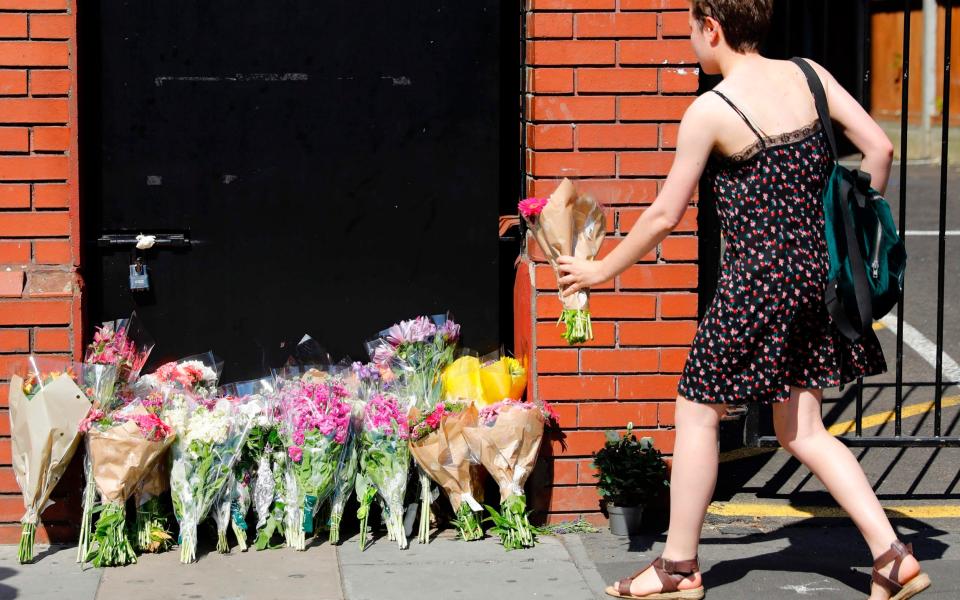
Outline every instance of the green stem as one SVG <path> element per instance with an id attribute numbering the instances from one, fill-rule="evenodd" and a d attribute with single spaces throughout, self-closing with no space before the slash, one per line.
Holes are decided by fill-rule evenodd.
<path id="1" fill-rule="evenodd" d="M 330 519 L 330 526 L 329 537 L 328 539 L 331 544 L 336 545 L 340 543 L 340 526 L 342 519 L 341 513 L 337 512 L 332 512 Z"/>
<path id="2" fill-rule="evenodd" d="M 474 512 L 466 502 L 462 502 L 457 512 L 457 516 L 454 523 L 458 530 L 458 534 L 460 538 L 466 541 L 473 541 L 482 539 L 484 534 L 478 513 Z"/>
<path id="3" fill-rule="evenodd" d="M 431 491 L 431 480 L 421 469 L 420 476 L 421 498 L 420 502 L 421 506 L 420 510 L 419 521 L 418 542 L 422 544 L 429 544 L 430 538 L 431 502 L 432 502 Z"/>
<path id="4" fill-rule="evenodd" d="M 195 562 L 196 558 L 196 525 L 190 524 L 185 525 L 181 521 L 180 547 L 181 545 L 180 562 L 184 564 Z"/>
<path id="5" fill-rule="evenodd" d="M 83 495 L 83 512 L 81 520 L 78 545 L 77 560 L 78 563 L 83 563 L 86 557 L 89 552 L 90 538 L 92 526 L 92 515 L 95 502 L 96 488 L 95 481 L 92 476 L 89 465 L 89 459 L 85 459 L 86 482 Z"/>
<path id="6" fill-rule="evenodd" d="M 358 510 L 358 515 L 360 518 L 360 526 L 359 547 L 361 551 L 365 550 L 367 544 L 368 534 L 368 530 L 367 526 L 370 507 L 370 502 L 365 499 L 361 499 L 361 504 Z"/>
<path id="7" fill-rule="evenodd" d="M 23 523 L 22 530 L 18 550 L 18 559 L 21 564 L 29 563 L 33 560 L 34 554 L 33 555 L 36 529 L 36 523 Z"/>

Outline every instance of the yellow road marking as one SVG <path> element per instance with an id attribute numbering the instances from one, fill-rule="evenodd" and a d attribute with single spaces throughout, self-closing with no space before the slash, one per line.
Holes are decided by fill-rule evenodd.
<path id="1" fill-rule="evenodd" d="M 720 464 L 753 457 L 778 451 L 781 448 L 767 448 L 745 447 L 721 453 L 719 459 Z M 885 411 L 863 417 L 863 429 L 873 428 L 895 420 L 895 411 Z M 915 404 L 905 405 L 902 410 L 902 417 L 907 418 L 920 415 L 934 410 L 934 401 L 929 401 Z M 828 427 L 828 432 L 835 436 L 853 432 L 855 428 L 855 420 L 847 420 Z M 942 397 L 942 408 L 946 409 L 955 406 L 960 406 L 960 396 Z"/>
<path id="2" fill-rule="evenodd" d="M 886 328 L 886 325 L 879 321 L 875 321 L 872 326 L 874 331 L 878 331 Z"/>
<path id="3" fill-rule="evenodd" d="M 878 413 L 863 417 L 862 428 L 876 427 L 895 420 L 896 412 L 891 410 Z M 933 410 L 935 405 L 933 401 L 902 406 L 902 417 L 905 418 L 919 415 Z M 834 424 L 828 428 L 828 432 L 834 435 L 840 435 L 851 432 L 855 430 L 855 420 L 849 420 Z M 960 405 L 960 396 L 942 397 L 942 407 L 945 408 Z"/>
<path id="4" fill-rule="evenodd" d="M 708 513 L 712 515 L 734 517 L 765 517 L 804 518 L 816 517 L 845 518 L 849 516 L 845 511 L 838 507 L 832 506 L 795 506 L 783 504 L 732 503 L 713 502 L 708 508 Z M 888 506 L 883 508 L 889 518 L 931 519 L 936 518 L 960 518 L 960 505 L 918 505 L 914 506 Z"/>

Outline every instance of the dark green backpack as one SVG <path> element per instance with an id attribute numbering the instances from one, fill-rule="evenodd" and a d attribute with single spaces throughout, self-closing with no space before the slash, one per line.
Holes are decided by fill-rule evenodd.
<path id="1" fill-rule="evenodd" d="M 907 257 L 904 244 L 897 231 L 889 205 L 877 191 L 870 187 L 871 177 L 869 173 L 845 168 L 837 162 L 837 148 L 824 90 L 817 74 L 807 61 L 795 57 L 792 61 L 803 70 L 814 97 L 821 125 L 828 139 L 834 164 L 823 194 L 826 239 L 829 255 L 829 271 L 825 299 L 828 311 L 841 333 L 849 340 L 856 341 L 871 327 L 873 320 L 883 317 L 898 303 L 902 291 Z"/>

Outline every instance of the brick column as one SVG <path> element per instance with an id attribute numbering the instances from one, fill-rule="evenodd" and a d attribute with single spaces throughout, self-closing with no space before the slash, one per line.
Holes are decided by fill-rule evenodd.
<path id="1" fill-rule="evenodd" d="M 698 87 L 698 72 L 688 39 L 687 0 L 529 0 L 526 17 L 526 177 L 528 195 L 548 196 L 563 175 L 577 179 L 578 188 L 592 192 L 606 207 L 608 236 L 603 252 L 615 247 L 655 197 L 672 163 L 679 121 Z M 623 429 L 630 420 L 667 453 L 672 452 L 676 384 L 697 324 L 697 209 L 693 203 L 675 233 L 613 282 L 594 290 L 591 300 L 595 340 L 582 347 L 567 347 L 556 324 L 561 308 L 556 292 L 556 278 L 531 239 L 518 271 L 516 290 L 516 349 L 530 356 L 531 393 L 554 404 L 561 417 L 566 444 L 553 443 L 552 484 L 544 502 L 553 522 L 582 515 L 594 521 L 602 520 L 589 456 L 604 443 L 604 429 Z"/>
<path id="2" fill-rule="evenodd" d="M 80 355 L 82 345 L 80 321 L 80 291 L 76 271 L 79 259 L 79 233 L 77 176 L 75 2 L 68 0 L 0 0 L 0 69 L 0 286 L 0 468 L 0 543 L 15 543 L 19 537 L 22 499 L 11 468 L 11 453 L 7 382 L 12 369 L 30 352 L 68 357 Z M 66 523 L 78 519 L 80 478 L 75 468 L 53 494 L 57 502 L 42 514 L 44 527 L 37 531 L 38 541 L 74 538 L 74 529 Z"/>

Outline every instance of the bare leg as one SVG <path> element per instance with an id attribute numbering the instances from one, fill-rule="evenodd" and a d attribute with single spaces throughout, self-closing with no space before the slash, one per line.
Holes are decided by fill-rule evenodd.
<path id="1" fill-rule="evenodd" d="M 773 409 L 774 426 L 781 446 L 808 467 L 823 483 L 836 501 L 851 517 L 865 539 L 874 558 L 886 551 L 897 537 L 858 461 L 845 445 L 827 432 L 823 424 L 821 414 L 822 390 L 791 388 L 791 401 L 775 405 Z M 913 557 L 908 556 L 903 562 L 899 574 L 900 582 L 906 582 L 919 572 L 919 565 Z M 889 596 L 885 590 L 873 584 L 871 600 L 886 600 Z M 889 573 L 890 565 L 880 571 Z"/>
<path id="2" fill-rule="evenodd" d="M 662 557 L 673 560 L 689 560 L 696 556 L 704 517 L 716 484 L 718 463 L 718 432 L 720 417 L 726 412 L 723 405 L 700 404 L 678 396 L 676 408 L 676 438 L 672 463 L 670 495 L 670 516 L 669 531 Z M 653 569 L 648 569 L 635 579 L 630 589 L 632 595 L 640 596 L 662 591 L 662 584 Z M 696 588 L 701 585 L 700 573 L 696 573 L 679 584 L 680 590 Z"/>

